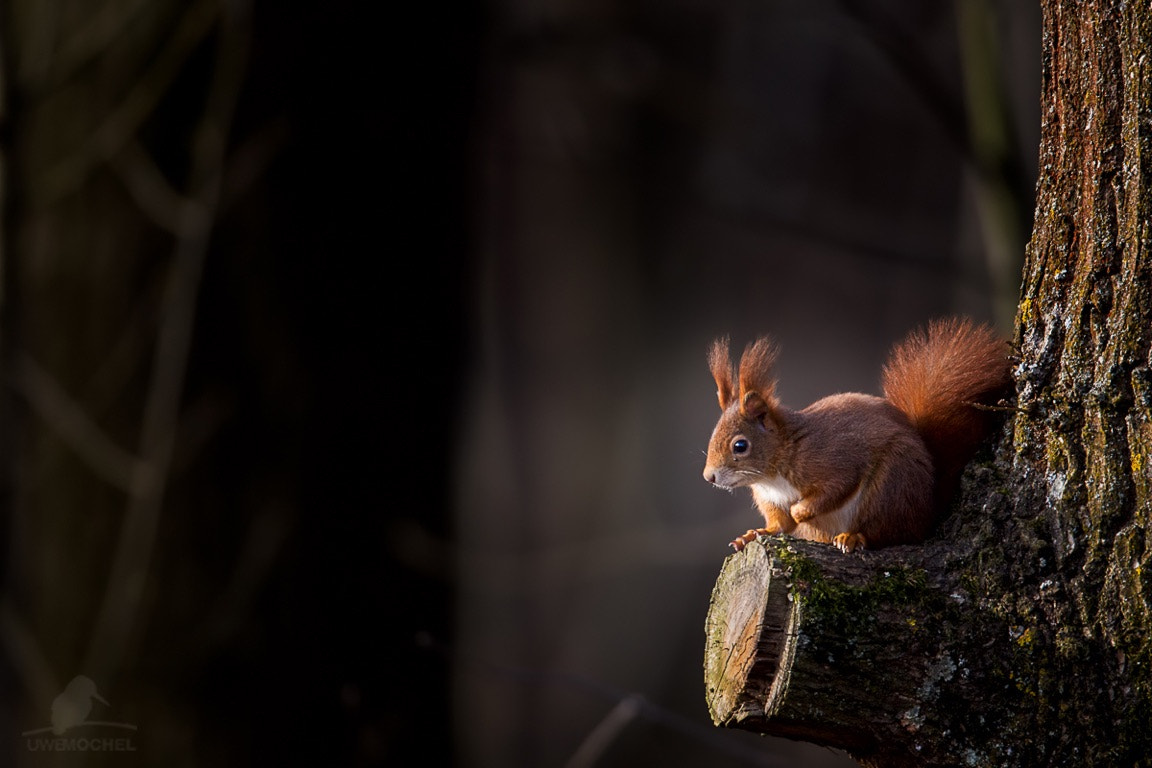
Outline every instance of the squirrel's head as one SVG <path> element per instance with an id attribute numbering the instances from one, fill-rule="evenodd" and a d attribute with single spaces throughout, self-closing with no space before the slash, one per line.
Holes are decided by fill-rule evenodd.
<path id="1" fill-rule="evenodd" d="M 709 366 L 717 386 L 717 395 L 722 413 L 710 439 L 704 476 L 709 482 L 726 489 L 753 484 L 774 473 L 775 458 L 782 441 L 775 376 L 771 370 L 778 351 L 776 345 L 766 336 L 746 346 L 737 369 L 730 360 L 728 338 L 722 338 L 714 341 L 708 356 Z"/>

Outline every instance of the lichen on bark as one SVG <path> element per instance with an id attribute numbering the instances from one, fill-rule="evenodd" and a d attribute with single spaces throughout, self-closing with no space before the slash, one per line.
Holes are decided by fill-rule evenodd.
<path id="1" fill-rule="evenodd" d="M 999 450 L 1010 490 L 998 509 L 1017 534 L 983 541 L 982 547 L 1002 546 L 1016 555 L 1005 559 L 1000 597 L 987 593 L 1008 620 L 1035 625 L 1029 658 L 1038 693 L 1033 715 L 1041 748 L 1033 764 L 1048 764 L 1061 755 L 1094 765 L 1121 765 L 1146 760 L 1152 749 L 1147 723 L 1133 727 L 1152 699 L 1148 636 L 1152 635 L 1147 534 L 1151 502 L 1149 453 L 1152 435 L 1149 351 L 1152 340 L 1152 269 L 1148 246 L 1152 145 L 1152 8 L 1104 2 L 1068 5 L 1044 3 L 1044 117 L 1035 229 L 1027 254 L 1016 332 L 1018 399 L 1010 435 Z M 1022 531 L 1032 532 L 1036 554 L 1030 563 Z"/>

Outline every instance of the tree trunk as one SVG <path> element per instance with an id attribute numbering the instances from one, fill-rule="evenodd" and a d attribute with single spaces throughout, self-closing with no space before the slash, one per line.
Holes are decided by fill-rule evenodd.
<path id="1" fill-rule="evenodd" d="M 1152 567 L 1147 539 L 1152 491 L 1152 264 L 1148 256 L 1152 140 L 1152 10 L 1143 4 L 1045 2 L 1043 42 L 1043 116 L 1037 206 L 1016 321 L 1017 403 L 992 451 L 970 466 L 959 505 L 930 544 L 845 557 L 830 547 L 775 538 L 729 558 L 718 581 L 708 621 L 707 696 L 715 722 L 842 747 L 868 765 L 1147 765 L 1152 758 Z"/>

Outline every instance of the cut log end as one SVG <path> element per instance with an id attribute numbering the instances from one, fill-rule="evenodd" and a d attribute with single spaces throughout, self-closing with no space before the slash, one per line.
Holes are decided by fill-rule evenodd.
<path id="1" fill-rule="evenodd" d="M 900 745 L 910 731 L 920 731 L 922 696 L 954 678 L 956 665 L 941 642 L 940 617 L 933 617 L 927 606 L 941 604 L 935 588 L 895 550 L 863 557 L 846 555 L 827 545 L 773 537 L 755 542 L 725 561 L 715 586 L 706 623 L 705 688 L 710 715 L 716 725 L 805 740 L 844 749 L 859 757 L 879 754 L 887 741 Z M 904 763 L 887 751 L 893 765 Z"/>
<path id="2" fill-rule="evenodd" d="M 787 687 L 791 657 L 795 651 L 796 603 L 791 600 L 787 575 L 769 556 L 764 546 L 753 546 L 729 557 L 715 586 L 706 625 L 705 675 L 708 706 L 714 723 L 718 725 L 752 727 L 772 714 L 773 702 L 780 701 Z"/>

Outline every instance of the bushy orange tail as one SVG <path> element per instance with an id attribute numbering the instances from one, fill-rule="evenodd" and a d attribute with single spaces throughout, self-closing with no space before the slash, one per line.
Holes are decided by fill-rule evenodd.
<path id="1" fill-rule="evenodd" d="M 943 505 L 950 499 L 963 469 L 991 427 L 991 413 L 975 406 L 993 405 L 1007 392 L 1011 377 L 1006 345 L 989 326 L 975 324 L 964 317 L 932 321 L 926 329 L 914 332 L 894 348 L 883 371 L 883 386 L 886 397 L 908 416 L 926 444 L 936 466 L 937 501 Z"/>

